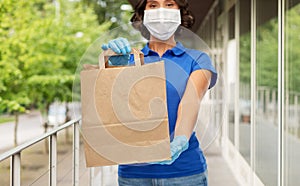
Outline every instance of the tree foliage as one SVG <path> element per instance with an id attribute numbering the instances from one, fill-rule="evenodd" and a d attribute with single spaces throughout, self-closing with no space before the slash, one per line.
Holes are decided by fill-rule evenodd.
<path id="1" fill-rule="evenodd" d="M 92 8 L 97 16 L 97 19 L 100 25 L 101 24 L 108 20 L 112 21 L 111 29 L 116 27 L 120 25 L 121 24 L 128 23 L 131 15 L 130 10 L 125 11 L 121 11 L 121 7 L 125 5 L 129 5 L 128 0 L 82 0 L 82 2 L 85 6 L 90 7 Z"/>
<path id="2" fill-rule="evenodd" d="M 286 42 L 287 40 L 286 47 L 285 66 L 286 72 L 286 83 L 288 86 L 288 90 L 294 92 L 300 92 L 300 75 L 299 77 L 300 71 L 300 37 L 299 33 L 300 29 L 300 5 L 298 5 L 289 10 L 287 14 L 286 27 Z"/>
<path id="3" fill-rule="evenodd" d="M 256 38 L 257 56 L 256 61 L 257 85 L 277 89 L 278 81 L 277 75 L 278 73 L 278 25 L 277 18 L 274 18 L 262 25 L 258 26 L 257 34 Z M 287 88 L 289 91 L 296 92 L 300 92 L 300 87 L 296 85 L 300 85 L 300 78 L 298 75 L 300 72 L 299 65 L 300 67 L 300 39 L 299 35 L 300 25 L 300 5 L 298 5 L 286 11 L 285 38 L 285 65 L 286 76 L 285 76 Z M 251 70 L 250 51 L 251 46 L 250 39 L 250 34 L 248 33 L 240 37 L 240 78 L 241 82 L 250 84 L 251 74 Z"/>
<path id="4" fill-rule="evenodd" d="M 13 0 L 4 0 L 0 2 L 0 49 L 0 112 L 24 112 L 29 105 L 34 106 L 38 106 L 43 109 L 56 99 L 63 101 L 71 101 L 72 84 L 74 77 L 75 70 L 81 57 L 88 46 L 98 37 L 100 33 L 108 30 L 111 25 L 111 22 L 104 22 L 99 26 L 97 18 L 92 9 L 81 6 L 80 2 L 62 1 L 56 1 L 56 3 L 40 0 L 21 1 Z"/>

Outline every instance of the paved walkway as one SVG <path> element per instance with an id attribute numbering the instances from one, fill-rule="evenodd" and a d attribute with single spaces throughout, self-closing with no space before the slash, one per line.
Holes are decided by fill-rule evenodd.
<path id="1" fill-rule="evenodd" d="M 228 165 L 223 156 L 222 157 L 222 152 L 220 147 L 216 144 L 212 144 L 206 149 L 205 153 L 207 161 L 208 167 L 208 174 L 209 186 L 233 186 L 237 186 L 239 185 Z"/>
<path id="2" fill-rule="evenodd" d="M 19 122 L 17 136 L 17 141 L 18 145 L 19 145 L 29 140 L 39 136 L 43 134 L 44 133 L 43 122 L 44 121 L 42 117 L 39 112 L 35 111 L 34 111 L 29 114 L 24 114 L 19 116 Z M 0 153 L 1 153 L 14 147 L 14 121 L 6 123 L 0 125 Z"/>

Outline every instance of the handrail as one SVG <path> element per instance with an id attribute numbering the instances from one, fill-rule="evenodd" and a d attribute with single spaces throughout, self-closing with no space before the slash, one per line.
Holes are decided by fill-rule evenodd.
<path id="1" fill-rule="evenodd" d="M 82 118 L 78 118 L 74 120 L 72 120 L 70 121 L 42 135 L 36 138 L 18 146 L 12 149 L 1 154 L 0 155 L 0 162 L 12 156 L 37 143 L 58 132 L 80 121 L 81 119 Z"/>
<path id="2" fill-rule="evenodd" d="M 74 131 L 73 138 L 73 184 L 71 184 L 75 186 L 79 185 L 79 151 L 80 139 L 78 125 L 81 119 L 82 118 L 77 118 L 79 119 L 72 120 L 36 138 L 18 146 L 0 155 L 0 162 L 8 158 L 11 158 L 10 175 L 10 185 L 15 186 L 21 186 L 21 152 L 27 148 L 45 139 L 49 138 L 49 185 L 53 186 L 57 186 L 57 133 L 62 130 L 66 129 L 68 127 L 73 126 L 73 133 Z"/>

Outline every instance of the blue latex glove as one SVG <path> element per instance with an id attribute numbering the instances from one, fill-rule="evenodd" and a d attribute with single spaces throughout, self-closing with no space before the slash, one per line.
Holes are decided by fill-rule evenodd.
<path id="1" fill-rule="evenodd" d="M 189 145 L 189 144 L 188 140 L 186 136 L 182 135 L 183 136 L 178 136 L 174 137 L 174 138 L 170 145 L 171 153 L 171 160 L 167 160 L 158 162 L 153 162 L 149 164 L 154 164 L 169 165 L 173 163 L 180 155 L 183 152 L 188 149 Z"/>
<path id="2" fill-rule="evenodd" d="M 129 43 L 127 39 L 123 38 L 120 37 L 120 38 L 115 39 L 108 42 L 108 44 L 103 44 L 101 48 L 104 50 L 111 49 L 116 53 L 119 54 L 123 54 L 118 56 L 113 56 L 109 57 L 108 62 L 110 66 L 123 66 L 128 65 L 129 57 L 130 59 L 130 54 L 127 54 L 131 52 L 131 48 Z"/>
<path id="3" fill-rule="evenodd" d="M 123 54 L 123 55 L 127 54 L 131 52 L 131 48 L 129 43 L 127 39 L 125 38 L 120 37 L 120 38 L 115 39 L 108 42 L 108 44 L 103 44 L 101 48 L 104 50 L 106 50 L 110 48 L 111 49 L 116 53 L 119 54 Z"/>

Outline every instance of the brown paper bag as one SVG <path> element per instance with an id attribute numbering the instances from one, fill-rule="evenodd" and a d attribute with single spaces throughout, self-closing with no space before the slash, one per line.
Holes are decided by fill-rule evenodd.
<path id="1" fill-rule="evenodd" d="M 86 66 L 88 69 L 81 71 L 81 87 L 82 121 L 81 131 L 83 136 L 86 161 L 87 167 L 121 164 L 140 163 L 165 160 L 170 159 L 170 144 L 166 100 L 165 75 L 164 64 L 162 61 L 149 64 L 143 66 L 143 55 L 140 51 L 133 49 L 135 62 L 135 66 L 131 66 L 107 68 L 107 57 L 115 54 L 109 50 L 102 53 L 99 59 L 99 70 L 94 66 Z"/>

